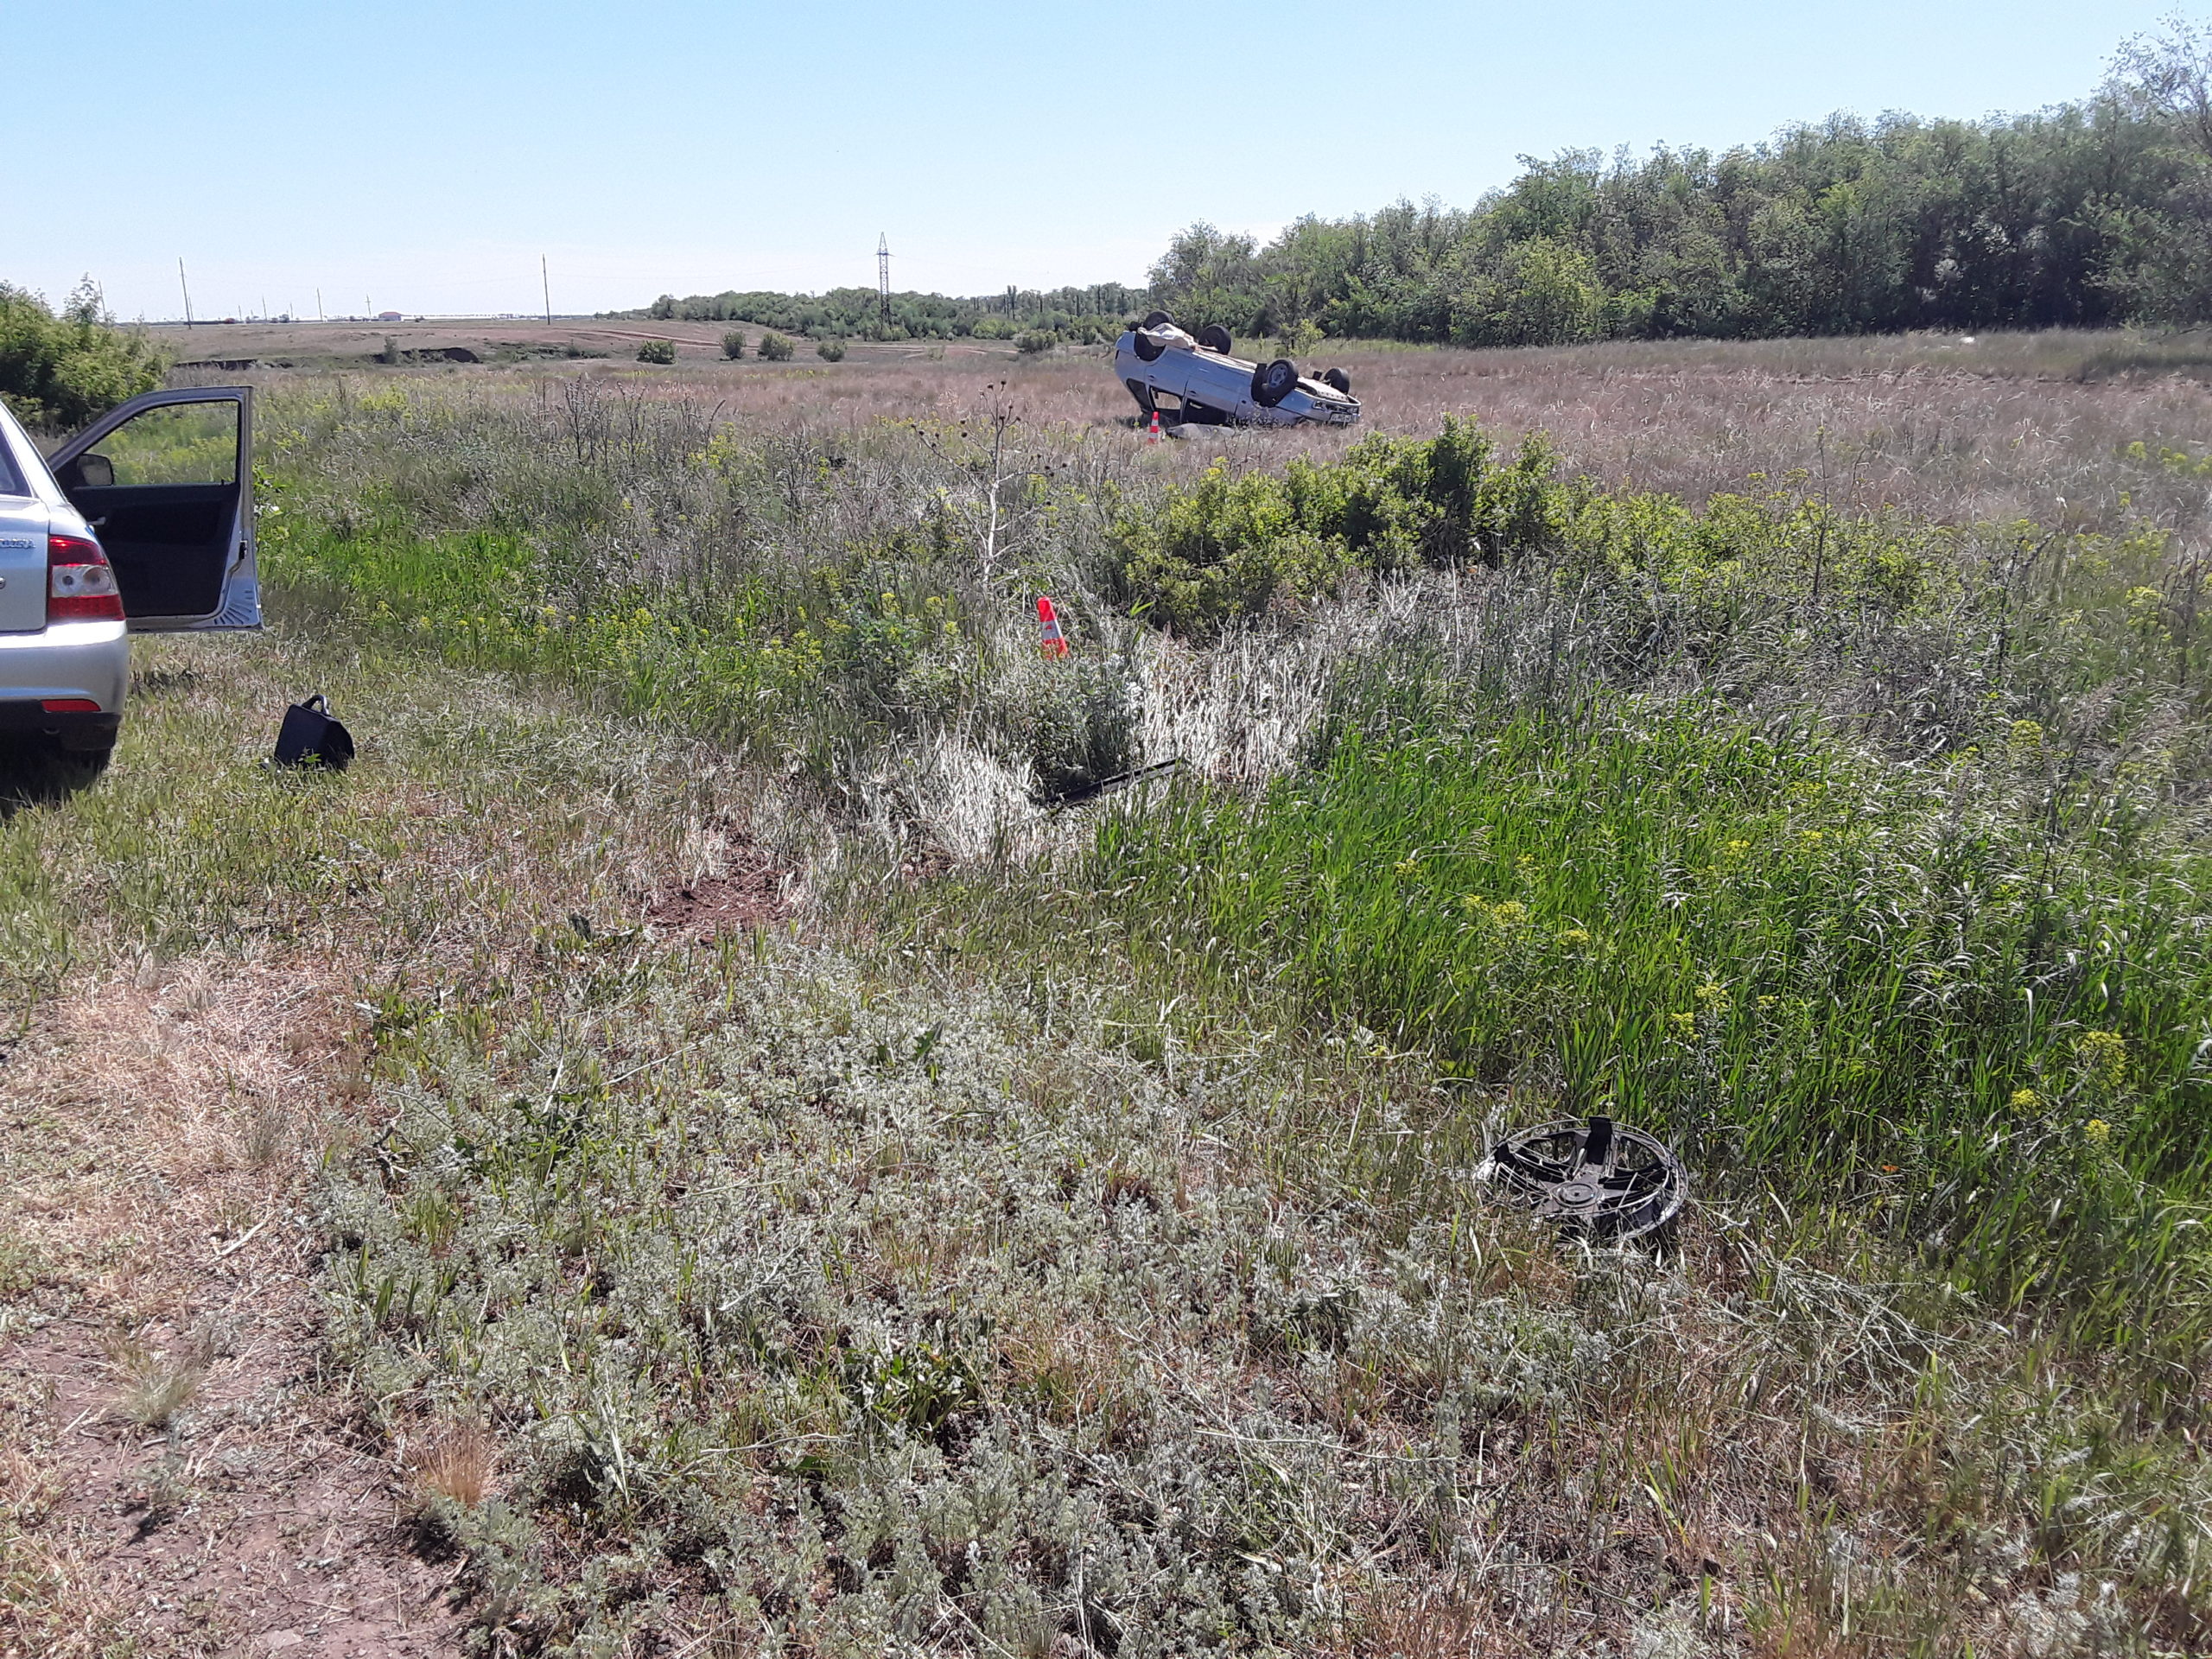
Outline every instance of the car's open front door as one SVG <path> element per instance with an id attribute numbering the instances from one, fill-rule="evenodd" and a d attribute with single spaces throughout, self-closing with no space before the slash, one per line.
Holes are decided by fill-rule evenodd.
<path id="1" fill-rule="evenodd" d="M 244 387 L 207 387 L 152 392 L 118 406 L 59 449 L 49 461 L 60 487 L 93 528 L 113 567 L 126 613 L 134 631 L 192 631 L 259 627 L 261 620 L 255 549 L 251 474 L 251 391 Z"/>

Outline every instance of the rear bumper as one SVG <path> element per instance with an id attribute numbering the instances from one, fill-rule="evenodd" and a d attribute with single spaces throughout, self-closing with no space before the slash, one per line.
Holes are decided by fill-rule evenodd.
<path id="1" fill-rule="evenodd" d="M 43 737 L 56 740 L 63 748 L 81 753 L 111 748 L 117 739 L 122 717 L 119 712 L 68 711 L 48 712 L 36 701 L 0 700 L 0 738 Z"/>
<path id="2" fill-rule="evenodd" d="M 129 674 L 130 649 L 125 626 L 122 621 L 61 622 L 35 632 L 0 632 L 0 730 L 44 732 L 66 719 L 74 723 L 105 719 L 111 734 L 123 709 Z M 49 715 L 38 707 L 42 700 L 85 699 L 97 705 L 99 715 Z"/>

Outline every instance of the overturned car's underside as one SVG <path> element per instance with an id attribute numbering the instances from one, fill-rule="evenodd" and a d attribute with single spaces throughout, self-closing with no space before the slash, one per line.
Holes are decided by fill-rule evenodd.
<path id="1" fill-rule="evenodd" d="M 1115 370 L 1147 420 L 1156 413 L 1165 426 L 1245 424 L 1293 425 L 1302 423 L 1350 424 L 1360 419 L 1361 407 L 1343 370 L 1332 368 L 1315 378 L 1306 377 L 1287 358 L 1258 364 L 1235 357 L 1229 332 L 1214 324 L 1192 335 L 1163 313 L 1155 312 L 1118 339 Z"/>

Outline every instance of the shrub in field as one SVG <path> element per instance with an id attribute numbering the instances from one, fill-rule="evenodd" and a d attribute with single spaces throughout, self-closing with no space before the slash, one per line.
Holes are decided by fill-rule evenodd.
<path id="1" fill-rule="evenodd" d="M 1058 335 L 1051 330 L 1029 330 L 1020 334 L 1015 340 L 1016 351 L 1022 355 L 1040 355 L 1049 352 L 1058 343 Z"/>
<path id="2" fill-rule="evenodd" d="M 1495 563 L 1519 550 L 1544 546 L 1555 537 L 1568 511 L 1573 492 L 1554 480 L 1552 453 L 1532 437 L 1511 463 L 1493 465 L 1490 443 L 1472 425 L 1448 418 L 1437 439 L 1408 440 L 1377 435 L 1357 442 L 1338 464 L 1294 458 L 1281 475 L 1256 471 L 1236 474 L 1217 463 L 1192 485 L 1173 489 L 1162 508 L 1125 512 L 1114 524 L 1119 594 L 1180 631 L 1208 633 L 1235 620 L 1335 593 L 1354 572 L 1394 575 L 1425 564 L 1447 566 L 1471 560 Z"/>
<path id="3" fill-rule="evenodd" d="M 772 361 L 787 361 L 792 357 L 794 347 L 791 340 L 775 332 L 766 332 L 760 336 L 757 347 L 757 354 L 761 359 Z"/>
<path id="4" fill-rule="evenodd" d="M 674 364 L 677 359 L 677 348 L 674 341 L 664 340 L 646 340 L 640 345 L 636 354 L 637 360 L 645 363 L 666 365 Z"/>
<path id="5" fill-rule="evenodd" d="M 816 349 L 817 356 L 825 361 L 835 363 L 842 360 L 846 354 L 846 348 L 842 341 L 836 340 L 826 340 L 818 343 Z"/>
<path id="6" fill-rule="evenodd" d="M 35 294 L 0 282 L 0 390 L 18 417 L 32 426 L 65 428 L 79 426 L 109 408 L 158 385 L 167 362 L 163 353 L 145 335 L 115 327 L 103 308 L 99 291 L 87 279 L 57 315 Z"/>
<path id="7" fill-rule="evenodd" d="M 743 356 L 747 343 L 745 334 L 741 330 L 730 330 L 722 335 L 721 344 L 724 358 L 730 359 L 738 359 Z"/>
<path id="8" fill-rule="evenodd" d="M 1138 763 L 1137 688 L 1123 659 L 1096 651 L 1082 651 L 1058 658 L 1022 654 L 987 690 L 984 714 L 1007 748 L 1030 766 L 1042 793 L 1055 794 L 1081 788 L 1128 770 Z"/>

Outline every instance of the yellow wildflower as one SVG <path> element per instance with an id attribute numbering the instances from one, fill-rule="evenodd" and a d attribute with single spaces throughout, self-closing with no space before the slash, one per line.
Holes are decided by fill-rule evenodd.
<path id="1" fill-rule="evenodd" d="M 2107 1084 L 2117 1084 L 2124 1073 L 2127 1059 L 2126 1039 L 2117 1032 L 2092 1030 L 2082 1033 L 2076 1044 L 2077 1052 L 2088 1070 Z"/>
<path id="2" fill-rule="evenodd" d="M 1590 941 L 1591 936 L 1586 929 L 1577 926 L 1565 929 L 1560 936 L 1562 944 L 1573 946 L 1586 945 Z"/>
<path id="3" fill-rule="evenodd" d="M 2040 1097 L 2033 1088 L 2024 1086 L 2014 1090 L 2010 1097 L 2010 1105 L 2015 1111 L 2024 1112 L 2035 1109 L 2040 1104 Z"/>
<path id="4" fill-rule="evenodd" d="M 2102 1118 L 2092 1117 L 2084 1126 L 2083 1133 L 2086 1140 L 2093 1146 L 2101 1147 L 2108 1143 L 2112 1134 L 2111 1126 Z"/>

